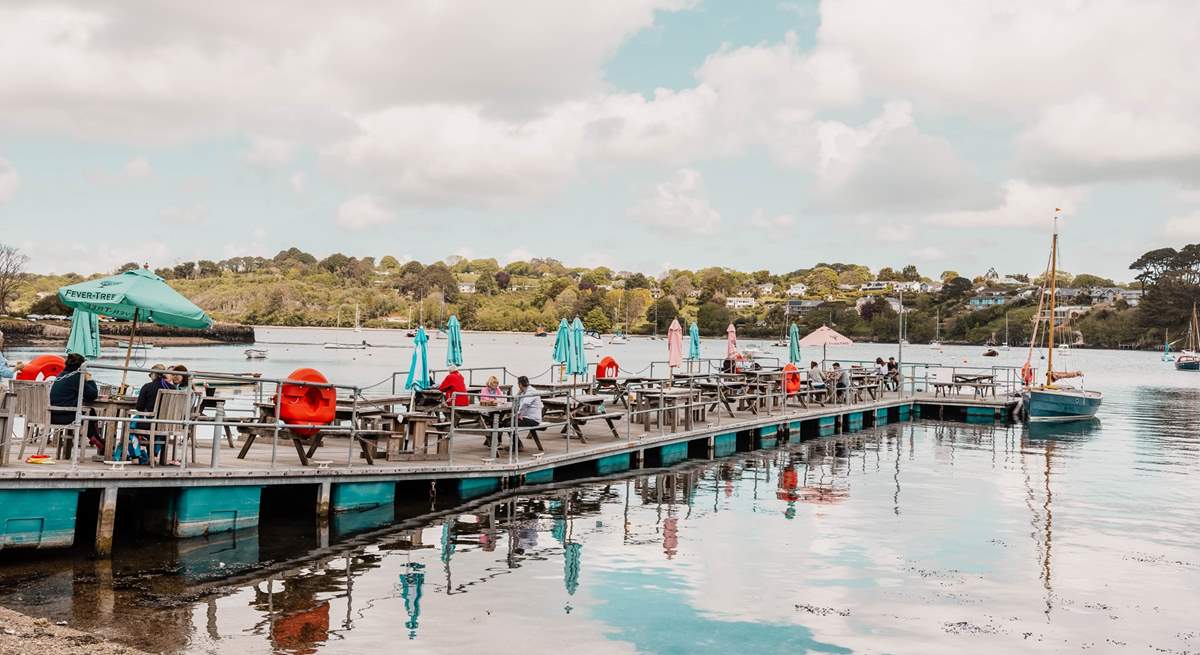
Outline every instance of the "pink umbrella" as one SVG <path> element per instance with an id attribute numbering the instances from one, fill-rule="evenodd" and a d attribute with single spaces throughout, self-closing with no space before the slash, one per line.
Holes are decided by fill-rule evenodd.
<path id="1" fill-rule="evenodd" d="M 682 327 L 677 319 L 673 319 L 668 331 L 667 339 L 668 343 L 668 364 L 672 369 L 681 365 L 682 361 Z"/>
<path id="2" fill-rule="evenodd" d="M 822 346 L 823 359 L 826 359 L 826 348 L 830 345 L 838 346 L 851 345 L 853 341 L 827 326 L 821 326 L 799 341 L 799 345 L 803 347 L 808 346 Z"/>
<path id="3" fill-rule="evenodd" d="M 726 359 L 734 359 L 737 355 L 737 345 L 736 330 L 733 324 L 731 322 L 727 329 L 727 350 Z"/>

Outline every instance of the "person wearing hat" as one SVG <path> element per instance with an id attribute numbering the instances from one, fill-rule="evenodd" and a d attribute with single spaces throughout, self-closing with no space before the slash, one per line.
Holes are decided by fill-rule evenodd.
<path id="1" fill-rule="evenodd" d="M 450 366 L 447 374 L 438 387 L 445 397 L 447 405 L 458 406 L 464 406 L 470 404 L 465 381 L 463 377 L 456 366 Z"/>
<path id="2" fill-rule="evenodd" d="M 24 362 L 17 361 L 10 364 L 6 358 L 0 352 L 0 379 L 10 379 L 15 377 L 17 373 L 23 368 Z M 0 348 L 3 348 L 4 342 L 4 334 L 0 330 Z"/>

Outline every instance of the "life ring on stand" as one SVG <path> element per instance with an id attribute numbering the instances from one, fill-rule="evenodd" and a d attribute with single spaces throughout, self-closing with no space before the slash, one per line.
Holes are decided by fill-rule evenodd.
<path id="1" fill-rule="evenodd" d="M 597 365 L 596 374 L 596 378 L 614 379 L 618 376 L 620 368 L 617 362 L 612 356 L 606 356 L 601 359 Z"/>
<path id="2" fill-rule="evenodd" d="M 332 423 L 336 415 L 336 390 L 331 387 L 321 387 L 287 383 L 289 381 L 319 383 L 329 383 L 321 372 L 311 368 L 302 368 L 292 372 L 280 387 L 279 410 L 279 418 L 286 424 L 305 424 L 326 425 Z M 292 432 L 302 436 L 311 436 L 319 433 L 319 428 L 293 428 Z"/>
<path id="3" fill-rule="evenodd" d="M 65 360 L 62 356 L 50 354 L 35 356 L 28 362 L 23 367 L 16 375 L 16 379 L 33 381 L 40 380 L 46 380 L 56 377 L 62 373 L 65 368 Z"/>
<path id="4" fill-rule="evenodd" d="M 797 367 L 793 363 L 789 363 L 783 368 L 785 383 L 785 388 L 788 395 L 796 394 L 800 390 L 801 384 L 801 376 Z"/>
<path id="5" fill-rule="evenodd" d="M 1025 386 L 1029 386 L 1032 385 L 1034 378 L 1033 371 L 1030 362 L 1027 361 L 1023 366 L 1021 370 L 1021 378 Z"/>

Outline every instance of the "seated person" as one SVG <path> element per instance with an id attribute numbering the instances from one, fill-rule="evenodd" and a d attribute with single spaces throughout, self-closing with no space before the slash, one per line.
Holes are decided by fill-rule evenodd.
<path id="1" fill-rule="evenodd" d="M 177 389 L 187 389 L 189 386 L 190 375 L 188 375 L 188 370 L 185 365 L 178 364 L 173 366 L 168 370 L 173 373 L 168 373 L 166 377 L 171 384 Z"/>
<path id="2" fill-rule="evenodd" d="M 517 425 L 521 427 L 534 427 L 541 424 L 542 418 L 543 403 L 536 389 L 530 386 L 529 379 L 525 376 L 518 377 L 519 402 L 517 412 Z M 530 435 L 535 437 L 537 430 L 531 430 Z"/>
<path id="3" fill-rule="evenodd" d="M 154 364 L 149 375 L 150 381 L 142 385 L 137 395 L 135 409 L 140 412 L 153 412 L 159 391 L 163 389 L 176 389 L 175 385 L 169 380 L 169 376 L 164 373 L 167 369 L 163 364 Z"/>
<path id="4" fill-rule="evenodd" d="M 15 378 L 16 374 L 23 368 L 24 362 L 17 361 L 10 364 L 2 354 L 0 354 L 0 379 L 10 379 Z M 0 348 L 3 348 L 4 338 L 4 334 L 0 330 Z"/>
<path id="5" fill-rule="evenodd" d="M 881 357 L 877 357 L 875 361 L 875 366 L 872 372 L 877 375 L 886 376 L 887 373 L 887 369 L 883 359 Z"/>
<path id="6" fill-rule="evenodd" d="M 898 365 L 894 357 L 889 357 L 886 367 L 886 378 L 885 378 L 893 390 L 898 390 L 900 385 L 899 382 L 900 375 Z"/>
<path id="7" fill-rule="evenodd" d="M 80 385 L 82 384 L 82 401 L 85 406 L 99 397 L 98 385 L 91 379 L 91 374 L 79 370 L 86 359 L 77 353 L 71 353 L 66 357 L 64 370 L 57 376 L 50 390 L 50 407 L 75 408 L 80 398 Z M 76 413 L 74 409 L 51 410 L 51 424 L 56 426 L 69 425 L 75 421 Z M 87 431 L 89 442 L 97 448 L 103 448 L 103 442 L 99 437 L 99 427 L 95 421 L 89 421 Z M 84 414 L 90 414 L 90 411 L 85 409 Z"/>
<path id="8" fill-rule="evenodd" d="M 808 373 L 808 382 L 810 389 L 817 390 L 825 390 L 826 384 L 822 371 L 820 370 L 816 361 L 811 361 Z"/>
<path id="9" fill-rule="evenodd" d="M 499 381 L 497 377 L 493 375 L 488 378 L 485 386 L 481 393 L 481 404 L 486 405 L 496 405 L 506 396 L 499 386 Z"/>
<path id="10" fill-rule="evenodd" d="M 846 392 L 849 389 L 851 381 L 849 369 L 843 369 L 839 363 L 835 362 L 832 367 L 835 384 L 835 388 L 838 397 L 844 397 Z"/>
<path id="11" fill-rule="evenodd" d="M 447 374 L 437 388 L 445 395 L 447 405 L 458 406 L 464 406 L 470 404 L 470 402 L 465 381 L 463 377 L 455 366 L 450 366 Z"/>

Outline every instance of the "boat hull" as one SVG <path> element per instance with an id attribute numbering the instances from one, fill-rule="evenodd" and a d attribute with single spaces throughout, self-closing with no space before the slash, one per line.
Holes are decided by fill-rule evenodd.
<path id="1" fill-rule="evenodd" d="M 1175 366 L 1176 370 L 1185 371 L 1200 371 L 1200 358 L 1186 357 L 1181 356 L 1175 360 Z"/>
<path id="2" fill-rule="evenodd" d="M 1061 389 L 1036 389 L 1027 392 L 1026 403 L 1028 420 L 1032 422 L 1069 421 L 1089 419 L 1095 416 L 1102 402 L 1102 394 L 1098 392 Z"/>

